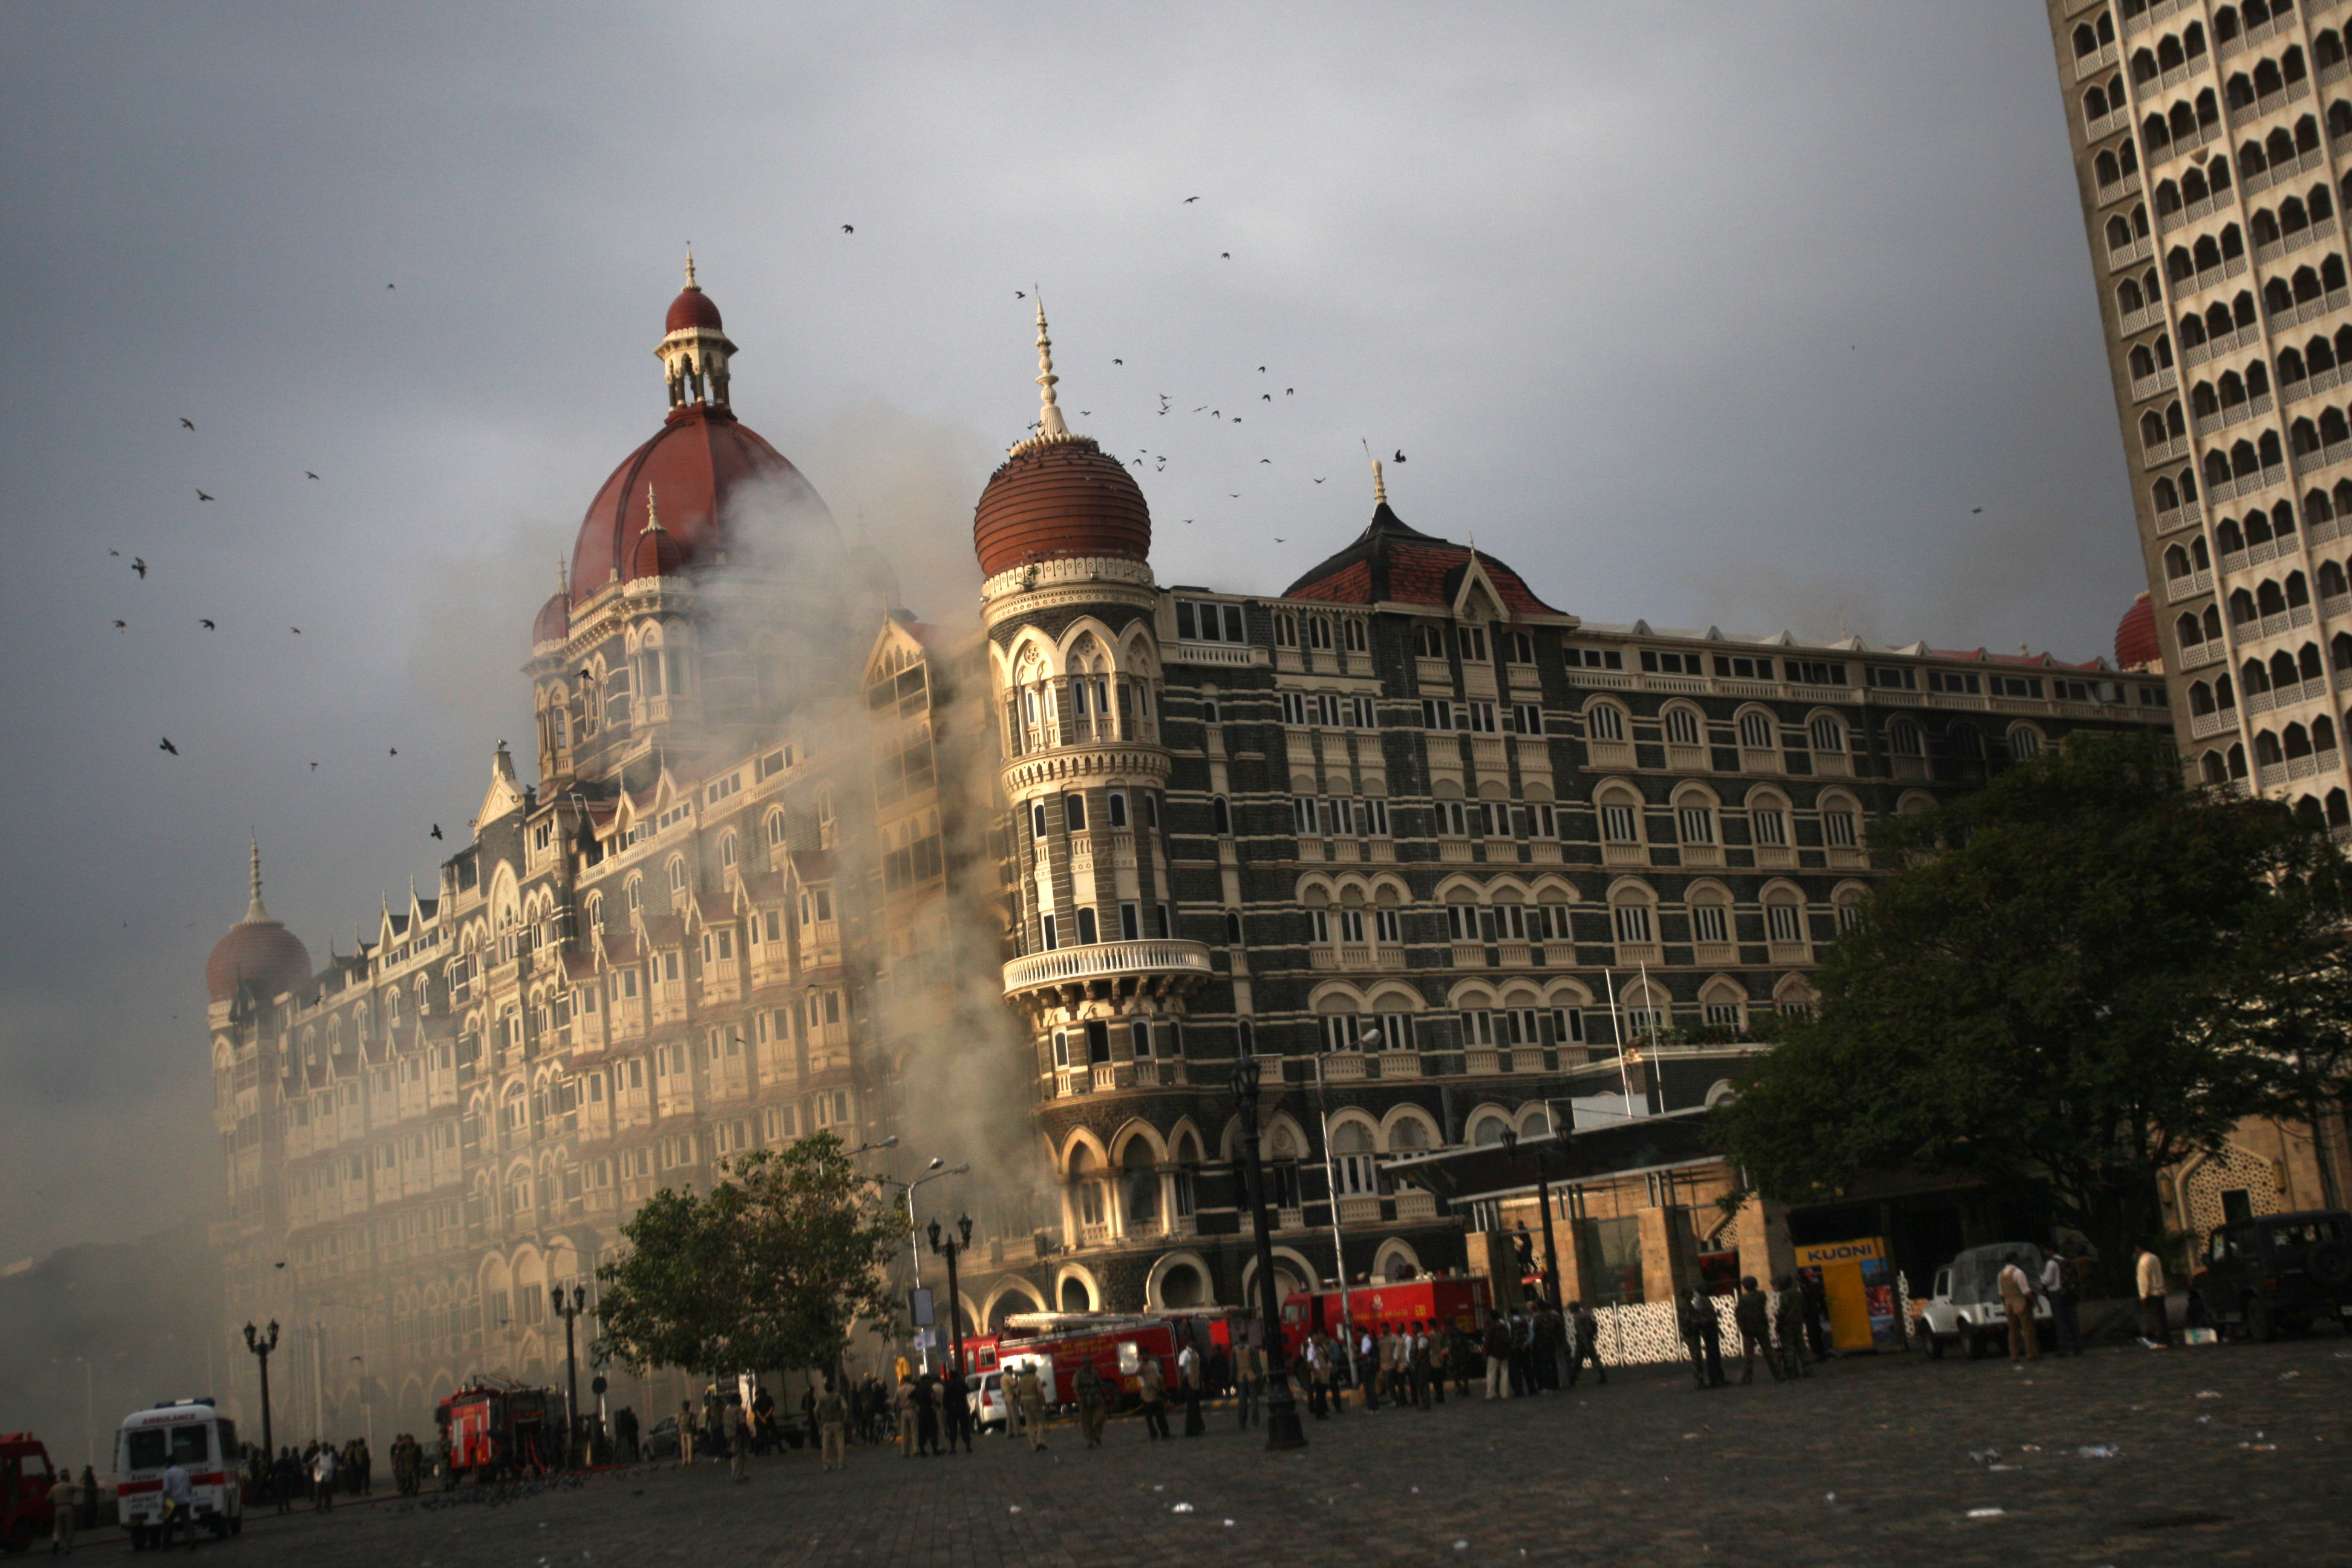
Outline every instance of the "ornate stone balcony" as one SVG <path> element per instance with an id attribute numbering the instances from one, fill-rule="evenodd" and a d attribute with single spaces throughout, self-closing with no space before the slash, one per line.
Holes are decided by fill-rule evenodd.
<path id="1" fill-rule="evenodd" d="M 1173 938 L 1107 942 L 1057 949 L 1016 959 L 1003 967 L 1006 1001 L 1039 1009 L 1144 994 L 1164 995 L 1191 989 L 1212 973 L 1210 949 L 1204 944 Z"/>

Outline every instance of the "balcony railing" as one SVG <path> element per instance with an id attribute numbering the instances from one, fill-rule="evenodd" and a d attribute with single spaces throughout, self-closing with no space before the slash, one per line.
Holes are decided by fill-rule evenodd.
<path id="1" fill-rule="evenodd" d="M 1207 945 L 1174 938 L 1100 943 L 1061 949 L 1028 955 L 1003 965 L 1003 988 L 1008 994 L 1038 987 L 1143 973 L 1173 973 L 1206 976 L 1213 971 Z"/>

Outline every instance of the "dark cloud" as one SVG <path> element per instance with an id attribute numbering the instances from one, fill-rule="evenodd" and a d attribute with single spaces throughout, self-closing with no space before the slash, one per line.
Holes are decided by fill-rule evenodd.
<path id="1" fill-rule="evenodd" d="M 908 505 L 942 514 L 924 580 L 953 584 L 967 514 L 919 498 L 976 489 L 1034 410 L 1024 289 L 1044 286 L 1075 423 L 1145 466 L 1164 578 L 1274 590 L 1360 527 L 1370 500 L 1359 438 L 1412 454 L 1390 488 L 1403 516 L 1508 557 L 1554 601 L 1592 617 L 2100 651 L 2139 580 L 2045 24 L 2031 7 L 1108 8 L 85 6 L 0 11 L 0 293 L 12 326 L 0 387 L 0 509 L 14 577 L 5 790 L 11 893 L 0 933 L 0 1255 L 204 1221 L 215 1190 L 199 975 L 207 946 L 241 910 L 245 833 L 260 828 L 274 909 L 322 955 L 435 859 L 426 827 L 471 816 L 496 740 L 530 738 L 520 663 L 529 619 L 594 486 L 660 413 L 653 345 L 687 238 L 738 342 L 737 405 L 811 474 L 845 529 Z"/>

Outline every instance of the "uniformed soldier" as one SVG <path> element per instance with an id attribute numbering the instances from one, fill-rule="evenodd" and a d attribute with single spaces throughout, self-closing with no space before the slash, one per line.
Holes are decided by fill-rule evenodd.
<path id="1" fill-rule="evenodd" d="M 821 1434 L 822 1468 L 827 1471 L 845 1467 L 845 1435 L 848 1423 L 847 1403 L 830 1380 L 811 1403 L 811 1413 Z"/>
<path id="2" fill-rule="evenodd" d="M 1033 1451 L 1045 1448 L 1045 1398 L 1036 1366 L 1033 1363 L 1024 1365 L 1018 1375 L 1018 1399 L 1024 1426 L 1029 1434 Z"/>
<path id="3" fill-rule="evenodd" d="M 1110 1390 L 1090 1357 L 1082 1363 L 1073 1378 L 1085 1446 L 1089 1448 L 1100 1447 Z"/>
<path id="4" fill-rule="evenodd" d="M 1240 1428 L 1246 1430 L 1256 1423 L 1259 1405 L 1263 1397 L 1265 1364 L 1263 1350 L 1253 1341 L 1244 1340 L 1235 1352 L 1235 1373 Z M 1328 1373 L 1320 1370 L 1311 1356 L 1309 1362 L 1310 1403 L 1315 1415 L 1321 1417 L 1328 1393 Z"/>
<path id="5" fill-rule="evenodd" d="M 1809 1377 L 1804 1346 L 1807 1307 L 1805 1295 L 1791 1274 L 1784 1273 L 1776 1278 L 1776 1289 L 1772 1299 L 1774 1335 L 1781 1361 L 1783 1375 L 1788 1378 Z"/>

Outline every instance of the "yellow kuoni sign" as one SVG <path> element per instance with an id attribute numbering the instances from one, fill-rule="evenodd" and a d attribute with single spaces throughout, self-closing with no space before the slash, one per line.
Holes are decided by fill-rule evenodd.
<path id="1" fill-rule="evenodd" d="M 1796 1268 L 1817 1278 L 1827 1303 L 1832 1342 L 1839 1351 L 1856 1351 L 1893 1347 L 1895 1307 L 1892 1277 L 1885 1242 L 1877 1237 L 1795 1247 Z"/>

